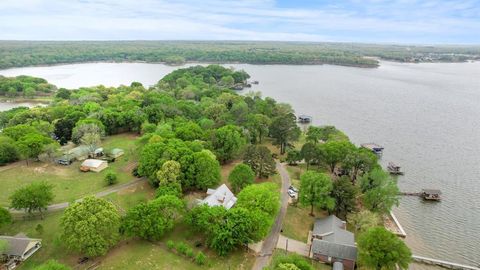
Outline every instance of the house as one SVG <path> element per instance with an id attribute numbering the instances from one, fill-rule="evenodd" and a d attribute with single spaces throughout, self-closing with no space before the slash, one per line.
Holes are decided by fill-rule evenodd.
<path id="1" fill-rule="evenodd" d="M 86 159 L 81 165 L 80 170 L 84 171 L 85 172 L 90 171 L 99 172 L 103 170 L 108 167 L 108 162 L 104 160 L 92 159 Z"/>
<path id="2" fill-rule="evenodd" d="M 123 150 L 119 148 L 115 148 L 111 150 L 109 156 L 113 158 L 117 158 L 123 155 L 124 155 L 124 150 Z"/>
<path id="3" fill-rule="evenodd" d="M 221 186 L 216 189 L 209 189 L 207 190 L 207 194 L 208 196 L 204 199 L 199 201 L 200 204 L 206 204 L 210 206 L 222 206 L 226 208 L 226 209 L 230 209 L 236 203 L 237 199 L 234 195 L 225 184 L 222 184 Z"/>
<path id="4" fill-rule="evenodd" d="M 81 145 L 79 146 L 74 148 L 66 152 L 65 155 L 73 158 L 74 159 L 79 160 L 79 161 L 87 159 L 89 156 L 90 151 L 88 147 L 83 145 Z"/>
<path id="5" fill-rule="evenodd" d="M 312 232 L 312 242 L 310 255 L 313 259 L 327 263 L 332 263 L 339 262 L 343 264 L 344 269 L 349 270 L 354 270 L 357 256 L 357 249 L 355 245 L 354 234 L 346 230 L 346 222 L 333 215 L 315 220 L 314 228 Z"/>
<path id="6" fill-rule="evenodd" d="M 13 269 L 12 266 L 14 267 L 16 262 L 21 262 L 26 260 L 38 250 L 41 246 L 41 239 L 35 239 L 29 238 L 23 234 L 19 234 L 15 236 L 0 236 L 0 241 L 4 241 L 7 242 L 7 249 L 0 254 L 5 256 L 7 260 L 7 264 L 6 265 L 7 269 Z"/>

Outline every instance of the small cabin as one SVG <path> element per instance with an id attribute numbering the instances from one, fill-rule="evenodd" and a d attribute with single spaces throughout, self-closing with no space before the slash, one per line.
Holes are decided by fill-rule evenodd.
<path id="1" fill-rule="evenodd" d="M 361 144 L 361 148 L 362 147 L 369 150 L 378 155 L 382 155 L 384 149 L 385 148 L 377 144 L 373 143 L 363 143 L 365 144 Z"/>
<path id="2" fill-rule="evenodd" d="M 312 117 L 307 115 L 299 115 L 297 118 L 298 122 L 301 123 L 310 123 L 312 121 Z"/>
<path id="3" fill-rule="evenodd" d="M 440 190 L 432 189 L 422 189 L 421 194 L 421 195 L 424 200 L 432 200 L 437 201 L 441 200 L 441 192 Z"/>

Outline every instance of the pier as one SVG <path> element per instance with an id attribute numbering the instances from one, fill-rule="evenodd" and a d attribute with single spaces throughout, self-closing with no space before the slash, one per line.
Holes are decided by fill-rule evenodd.
<path id="1" fill-rule="evenodd" d="M 460 264 L 436 259 L 430 258 L 414 255 L 412 255 L 412 259 L 416 262 L 432 265 L 440 266 L 445 268 L 452 269 L 476 270 L 480 270 L 480 268 L 478 267 Z"/>
<path id="2" fill-rule="evenodd" d="M 439 201 L 441 200 L 441 192 L 440 190 L 432 189 L 422 189 L 422 191 L 420 192 L 400 192 L 399 195 L 406 196 L 417 196 L 423 198 L 424 200 Z"/>

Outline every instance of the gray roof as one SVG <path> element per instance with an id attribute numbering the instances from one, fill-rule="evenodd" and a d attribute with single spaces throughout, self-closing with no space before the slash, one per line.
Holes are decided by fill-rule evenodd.
<path id="1" fill-rule="evenodd" d="M 29 238 L 24 235 L 18 234 L 20 235 L 14 236 L 0 236 L 0 240 L 5 240 L 8 244 L 8 249 L 3 253 L 10 256 L 22 256 L 31 248 L 32 244 L 35 245 L 36 243 L 42 241 L 39 239 L 35 239 Z"/>
<path id="2" fill-rule="evenodd" d="M 422 189 L 422 193 L 431 194 L 441 194 L 441 191 L 436 189 Z"/>
<path id="3" fill-rule="evenodd" d="M 321 240 L 315 238 L 312 242 L 312 249 L 313 253 L 318 253 L 332 257 L 345 259 L 356 260 L 357 251 L 355 245 L 354 234 L 344 229 L 345 222 L 333 215 L 327 217 L 318 219 L 315 222 L 313 232 L 313 236 L 321 237 Z"/>
<path id="4" fill-rule="evenodd" d="M 357 257 L 357 250 L 355 246 L 340 244 L 318 239 L 314 239 L 312 242 L 312 252 L 316 254 L 320 254 L 325 255 L 331 257 L 343 259 L 353 260 L 355 261 Z"/>
<path id="5" fill-rule="evenodd" d="M 337 229 L 342 229 L 345 223 L 345 222 L 338 218 L 334 215 L 329 215 L 331 216 L 316 219 L 314 226 L 313 233 L 313 235 L 324 235 L 333 232 Z"/>

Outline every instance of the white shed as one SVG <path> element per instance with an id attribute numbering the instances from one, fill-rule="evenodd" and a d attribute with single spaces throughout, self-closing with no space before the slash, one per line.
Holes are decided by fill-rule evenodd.
<path id="1" fill-rule="evenodd" d="M 83 171 L 90 171 L 99 172 L 103 170 L 108 167 L 108 162 L 104 160 L 92 159 L 86 159 L 81 165 L 80 169 Z"/>

